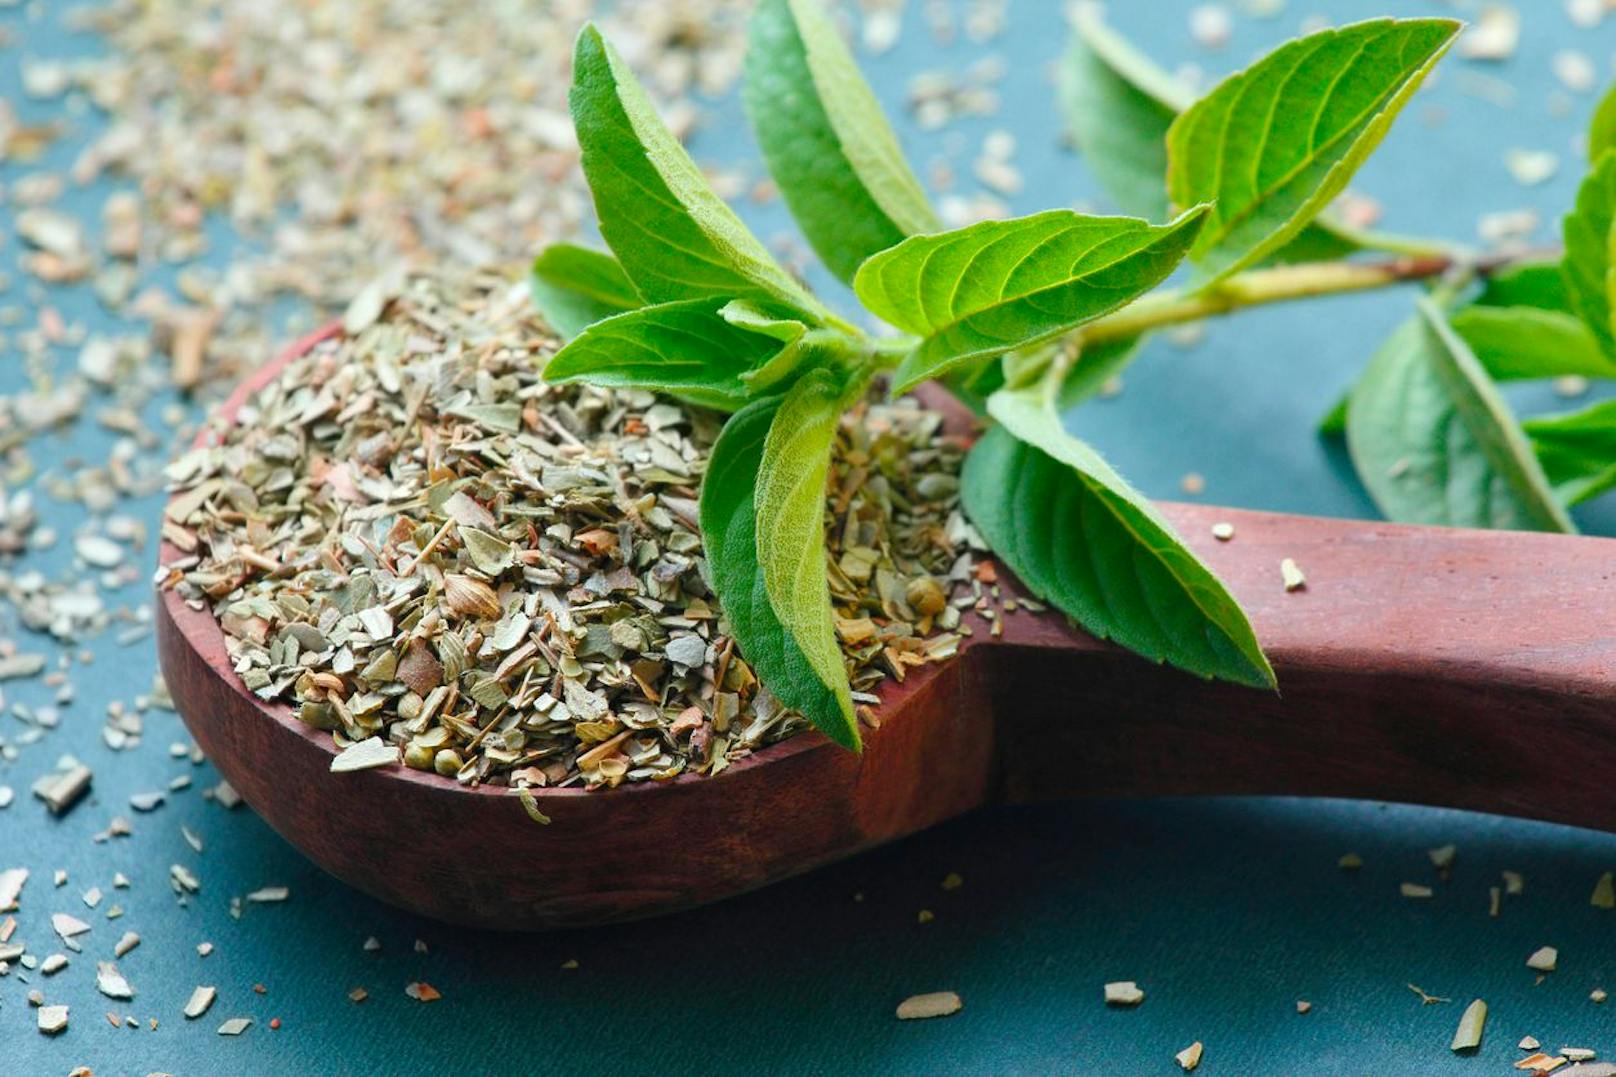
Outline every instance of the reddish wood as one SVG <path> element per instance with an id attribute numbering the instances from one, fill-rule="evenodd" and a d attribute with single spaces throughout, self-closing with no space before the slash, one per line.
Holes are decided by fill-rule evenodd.
<path id="1" fill-rule="evenodd" d="M 1383 799 L 1468 808 L 1616 830 L 1616 801 L 1606 789 L 1604 759 L 1616 742 L 1616 543 L 1602 539 L 1409 527 L 1168 504 L 1162 510 L 1245 604 L 1280 677 L 1280 694 L 1206 683 L 1100 643 L 1053 615 L 1010 614 L 998 640 L 979 621 L 957 660 L 919 670 L 884 690 L 880 724 L 857 757 L 812 734 L 764 750 L 710 779 L 693 776 L 597 793 L 565 788 L 535 793 L 552 825 L 536 826 L 509 794 L 399 767 L 332 776 L 330 738 L 300 725 L 285 706 L 257 702 L 230 672 L 222 633 L 210 613 L 189 609 L 170 591 L 158 596 L 160 661 L 181 715 L 218 769 L 277 831 L 331 873 L 378 898 L 445 921 L 524 930 L 606 922 L 671 912 L 742 892 L 916 831 L 983 804 L 1094 794 L 1292 794 Z M 301 343 L 237 391 L 228 414 L 317 336 Z M 1306 591 L 1285 593 L 1278 566 L 1291 556 L 1308 575 Z M 1220 519 L 1236 526 L 1233 542 L 1215 542 L 1209 526 Z"/>

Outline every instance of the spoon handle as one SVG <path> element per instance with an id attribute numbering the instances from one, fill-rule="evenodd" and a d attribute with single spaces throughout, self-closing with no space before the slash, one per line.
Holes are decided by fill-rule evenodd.
<path id="1" fill-rule="evenodd" d="M 1245 512 L 1206 506 L 1164 505 L 1172 523 L 1244 603 L 1278 675 L 1278 694 L 1218 684 L 1150 665 L 1065 627 L 1056 617 L 1010 616 L 989 668 L 1003 796 L 1013 803 L 1084 794 L 1271 794 L 1354 797 L 1459 807 L 1616 830 L 1616 541 L 1595 538 L 1418 527 Z M 1279 567 L 1283 558 L 1292 558 L 1307 576 L 1305 589 L 1286 592 Z M 1233 523 L 1235 537 L 1220 543 L 1210 534 L 1213 522 Z"/>

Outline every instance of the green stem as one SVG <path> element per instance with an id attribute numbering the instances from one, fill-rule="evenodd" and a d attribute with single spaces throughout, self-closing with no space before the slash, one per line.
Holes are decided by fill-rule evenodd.
<path id="1" fill-rule="evenodd" d="M 1364 291 L 1461 272 L 1485 276 L 1530 256 L 1519 254 L 1474 259 L 1454 254 L 1426 254 L 1373 262 L 1331 262 L 1309 263 L 1249 271 L 1235 275 L 1212 290 L 1166 290 L 1146 297 L 1113 314 L 1090 323 L 1076 332 L 1082 341 L 1092 343 L 1128 338 L 1172 325 L 1188 323 L 1250 307 L 1310 297 Z"/>

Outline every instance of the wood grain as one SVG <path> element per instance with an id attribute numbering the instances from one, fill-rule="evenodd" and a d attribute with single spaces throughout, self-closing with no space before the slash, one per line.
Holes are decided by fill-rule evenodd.
<path id="1" fill-rule="evenodd" d="M 595 793 L 570 788 L 535 792 L 552 825 L 536 825 L 509 794 L 399 767 L 330 775 L 331 739 L 296 722 L 287 707 L 256 701 L 230 671 L 222 633 L 210 612 L 188 608 L 172 591 L 159 593 L 158 632 L 162 669 L 184 721 L 217 768 L 279 833 L 328 871 L 378 898 L 445 921 L 505 929 L 539 929 L 616 921 L 665 913 L 734 895 L 913 832 L 987 803 L 1099 794 L 1291 794 L 1385 799 L 1477 809 L 1616 830 L 1616 802 L 1607 791 L 1605 756 L 1616 753 L 1616 543 L 1603 539 L 1407 527 L 1164 503 L 1161 508 L 1246 606 L 1279 676 L 1279 694 L 1210 683 L 1147 662 L 1070 627 L 1056 615 L 1010 614 L 999 639 L 978 619 L 957 660 L 921 669 L 882 690 L 881 727 L 867 732 L 865 753 L 853 756 L 812 733 L 759 752 L 711 779 L 695 776 Z M 304 340 L 237 390 L 227 416 L 293 357 L 332 330 Z M 1293 557 L 1308 575 L 1306 590 L 1285 593 L 1278 563 Z M 1209 530 L 1219 520 L 1235 525 L 1235 539 L 1218 543 Z"/>

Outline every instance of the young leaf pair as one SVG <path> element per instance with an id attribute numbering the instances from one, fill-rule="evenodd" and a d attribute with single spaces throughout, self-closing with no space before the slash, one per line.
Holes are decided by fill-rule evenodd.
<path id="1" fill-rule="evenodd" d="M 574 338 L 548 364 L 549 377 L 653 388 L 733 413 L 714 449 L 702 491 L 701 522 L 715 587 L 741 650 L 774 693 L 845 745 L 859 742 L 845 672 L 835 639 L 823 567 L 824 483 L 841 411 L 890 367 L 898 392 L 937 376 L 994 388 L 982 403 L 997 425 L 970 454 L 963 483 L 963 508 L 1022 582 L 1097 634 L 1201 675 L 1272 686 L 1273 675 L 1237 602 L 1098 453 L 1062 429 L 1055 403 L 1067 395 L 1066 361 L 1042 346 L 1136 300 L 1191 256 L 1208 274 L 1204 287 L 1287 246 L 1342 186 L 1453 32 L 1443 20 L 1382 21 L 1328 34 L 1281 62 L 1352 89 L 1307 100 L 1313 119 L 1275 125 L 1271 140 L 1255 147 L 1233 127 L 1265 109 L 1296 114 L 1285 79 L 1263 64 L 1226 82 L 1171 126 L 1168 193 L 1184 210 L 1163 225 L 1059 210 L 943 232 L 835 28 L 812 0 L 763 0 L 752 20 L 745 97 L 768 166 L 812 246 L 870 310 L 907 336 L 876 340 L 833 313 L 784 270 L 712 191 L 661 122 L 623 62 L 592 27 L 579 36 L 572 102 L 584 169 L 611 255 L 554 247 L 534 264 L 534 296 L 552 322 Z M 1220 179 L 1230 161 L 1251 183 Z M 1127 348 L 1109 348 L 1108 363 L 1124 362 Z"/>

